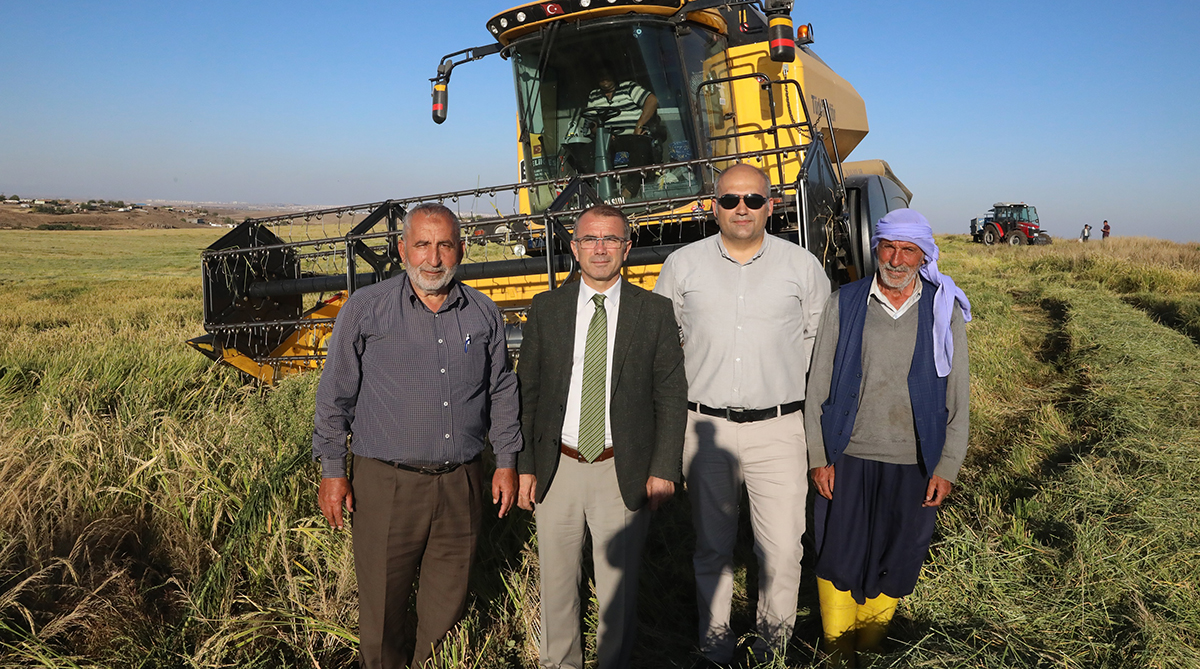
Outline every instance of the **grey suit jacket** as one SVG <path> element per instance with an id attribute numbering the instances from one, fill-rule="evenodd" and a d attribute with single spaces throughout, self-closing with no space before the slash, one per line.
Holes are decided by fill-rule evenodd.
<path id="1" fill-rule="evenodd" d="M 649 475 L 679 483 L 687 408 L 687 385 L 678 328 L 670 301 L 627 282 L 622 286 L 612 364 L 611 394 L 608 405 L 618 483 L 626 506 L 635 511 L 646 503 L 646 482 Z M 557 466 L 572 365 L 579 282 L 536 295 L 529 310 L 517 367 L 521 390 L 524 449 L 518 457 L 518 472 L 537 475 L 536 501 L 541 503 L 552 483 Z"/>

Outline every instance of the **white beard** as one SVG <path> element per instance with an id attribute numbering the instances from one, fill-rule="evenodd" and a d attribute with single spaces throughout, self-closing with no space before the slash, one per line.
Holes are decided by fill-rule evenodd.
<path id="1" fill-rule="evenodd" d="M 878 276 L 881 283 L 889 289 L 897 290 L 901 290 L 905 288 L 914 281 L 919 271 L 919 267 L 896 266 L 888 264 L 880 265 Z M 903 270 L 907 273 L 899 280 L 893 280 L 887 270 Z"/>

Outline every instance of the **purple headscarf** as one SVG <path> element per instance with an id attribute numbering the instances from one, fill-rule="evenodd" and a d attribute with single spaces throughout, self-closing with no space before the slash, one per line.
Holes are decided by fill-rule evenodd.
<path id="1" fill-rule="evenodd" d="M 951 319 L 955 302 L 963 313 L 964 321 L 971 321 L 970 303 L 965 294 L 949 276 L 941 274 L 936 267 L 940 252 L 934 240 L 930 223 L 918 212 L 911 209 L 898 209 L 888 213 L 878 221 L 875 233 L 871 240 L 871 250 L 875 250 L 881 240 L 909 242 L 917 245 L 924 253 L 925 264 L 920 268 L 920 276 L 936 286 L 933 310 L 934 315 L 933 330 L 934 356 L 938 377 L 945 377 L 950 373 L 953 356 L 953 337 L 951 331 Z"/>

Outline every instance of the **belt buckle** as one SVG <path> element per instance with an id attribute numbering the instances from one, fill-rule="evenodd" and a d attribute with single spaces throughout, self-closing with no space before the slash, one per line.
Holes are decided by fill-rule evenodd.
<path id="1" fill-rule="evenodd" d="M 745 408 L 741 407 L 725 407 L 726 419 L 731 422 L 740 423 L 745 422 L 744 418 Z"/>

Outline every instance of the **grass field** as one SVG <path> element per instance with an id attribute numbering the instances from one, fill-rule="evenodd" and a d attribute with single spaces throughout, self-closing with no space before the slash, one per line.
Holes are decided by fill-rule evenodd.
<path id="1" fill-rule="evenodd" d="M 348 666 L 354 657 L 356 609 L 350 538 L 327 529 L 314 506 L 318 472 L 308 459 L 315 375 L 292 379 L 269 391 L 250 388 L 181 343 L 202 332 L 198 252 L 222 231 L 0 231 L 0 505 L 0 655 L 2 666 L 191 667 Z M 975 319 L 969 326 L 972 378 L 971 453 L 940 521 L 930 560 L 914 595 L 903 600 L 885 652 L 862 663 L 871 667 L 1200 667 L 1200 282 L 1200 246 L 1134 238 L 1022 248 L 983 248 L 956 236 L 942 238 L 943 271 L 954 276 L 974 302 Z M 527 513 L 485 523 L 470 612 L 440 659 L 441 666 L 534 666 L 537 633 L 536 554 Z M 638 667 L 687 666 L 696 623 L 686 494 L 654 518 L 643 579 Z M 806 571 L 791 666 L 814 665 L 820 633 L 814 582 Z M 741 542 L 734 622 L 744 632 L 753 623 L 755 571 L 747 532 Z"/>

